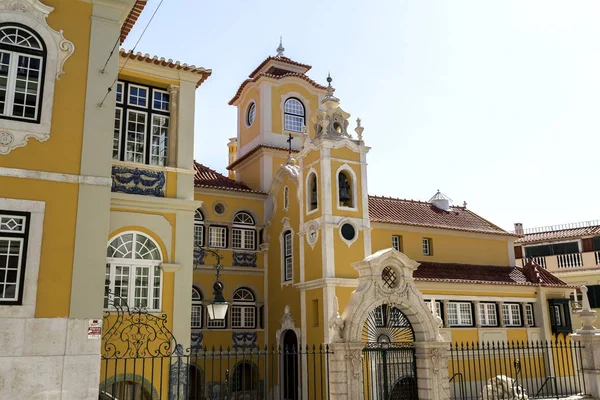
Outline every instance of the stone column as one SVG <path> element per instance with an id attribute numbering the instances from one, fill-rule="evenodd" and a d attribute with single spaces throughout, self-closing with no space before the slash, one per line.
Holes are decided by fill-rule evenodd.
<path id="1" fill-rule="evenodd" d="M 362 351 L 365 345 L 364 343 L 335 343 L 330 345 L 330 351 L 334 352 L 329 356 L 329 391 L 331 400 L 362 400 L 364 395 L 363 378 L 363 364 Z"/>
<path id="2" fill-rule="evenodd" d="M 474 310 L 475 326 L 479 328 L 480 326 L 481 328 L 481 319 L 480 315 L 479 306 L 480 302 L 479 301 L 475 301 L 473 302 L 474 306 Z"/>
<path id="3" fill-rule="evenodd" d="M 170 110 L 169 127 L 168 148 L 167 165 L 170 167 L 177 167 L 177 148 L 178 126 L 179 87 L 174 85 L 170 85 L 168 89 L 170 96 Z"/>
<path id="4" fill-rule="evenodd" d="M 600 399 L 600 330 L 593 325 L 597 318 L 596 311 L 591 309 L 587 295 L 587 286 L 581 286 L 583 308 L 579 315 L 583 327 L 570 336 L 573 341 L 583 347 L 581 350 L 581 363 L 578 367 L 584 376 L 586 388 L 586 394 L 591 395 L 595 399 Z"/>
<path id="5" fill-rule="evenodd" d="M 446 328 L 450 327 L 449 323 L 448 312 L 449 301 L 447 300 L 443 300 L 443 312 L 444 316 L 443 317 L 444 327 Z"/>
<path id="6" fill-rule="evenodd" d="M 415 352 L 417 375 L 418 397 L 421 400 L 445 400 L 450 399 L 450 389 L 448 371 L 448 342 L 415 342 Z"/>

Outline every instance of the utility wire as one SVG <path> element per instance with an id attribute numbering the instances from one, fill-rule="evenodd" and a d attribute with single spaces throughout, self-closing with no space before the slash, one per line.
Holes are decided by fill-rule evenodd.
<path id="1" fill-rule="evenodd" d="M 153 19 L 163 3 L 164 0 L 160 0 L 159 4 L 154 11 L 152 15 L 138 39 L 130 52 L 133 54 L 138 45 L 146 32 Z M 130 58 L 128 57 L 125 61 L 123 65 L 119 70 L 114 80 L 108 89 L 104 97 L 98 107 L 102 107 L 107 97 L 112 90 L 114 86 L 118 79 L 119 74 L 120 74 Z M 116 43 L 111 52 L 111 56 L 117 46 Z M 117 44 L 119 41 L 117 39 Z M 108 59 L 105 66 L 108 62 Z M 110 55 L 109 58 L 110 60 Z"/>

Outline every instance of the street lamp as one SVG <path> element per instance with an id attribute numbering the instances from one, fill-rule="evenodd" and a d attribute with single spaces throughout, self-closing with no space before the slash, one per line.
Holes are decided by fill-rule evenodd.
<path id="1" fill-rule="evenodd" d="M 224 284 L 219 280 L 220 274 L 220 270 L 223 268 L 221 264 L 222 256 L 217 251 L 209 249 L 204 249 L 204 251 L 213 255 L 217 261 L 215 265 L 216 275 L 216 279 L 213 285 L 213 299 L 207 306 L 209 320 L 224 320 L 229 306 L 229 303 L 225 299 L 223 295 Z"/>

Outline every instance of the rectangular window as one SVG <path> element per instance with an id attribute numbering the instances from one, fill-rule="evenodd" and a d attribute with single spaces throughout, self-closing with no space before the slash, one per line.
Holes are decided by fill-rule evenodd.
<path id="1" fill-rule="evenodd" d="M 204 226 L 200 224 L 195 224 L 194 227 L 194 246 L 197 247 L 202 247 L 204 244 L 203 238 L 204 234 Z"/>
<path id="2" fill-rule="evenodd" d="M 200 304 L 192 304 L 191 315 L 191 328 L 194 329 L 198 329 L 202 328 L 203 306 Z"/>
<path id="3" fill-rule="evenodd" d="M 533 311 L 533 305 L 531 304 L 527 304 L 526 303 L 525 308 L 526 319 L 528 326 L 532 327 L 535 326 L 535 323 Z"/>
<path id="4" fill-rule="evenodd" d="M 152 109 L 162 111 L 169 111 L 169 104 L 170 96 L 167 91 L 157 89 L 153 89 L 153 96 Z"/>
<path id="5" fill-rule="evenodd" d="M 129 110 L 127 114 L 126 135 L 126 144 L 125 161 L 140 163 L 144 163 L 145 157 L 146 120 L 147 114 L 144 112 Z"/>
<path id="6" fill-rule="evenodd" d="M 112 158 L 118 161 L 120 154 L 121 127 L 122 125 L 122 109 L 117 107 L 115 110 L 115 117 L 113 133 L 113 149 Z"/>
<path id="7" fill-rule="evenodd" d="M 441 301 L 425 300 L 426 303 L 432 313 L 435 311 L 436 315 L 443 319 L 442 311 L 441 306 Z M 435 305 L 435 310 L 434 307 L 434 303 Z"/>
<path id="8" fill-rule="evenodd" d="M 22 301 L 26 261 L 27 241 L 29 217 L 30 213 L 12 213 L 0 211 L 0 304 L 7 305 L 19 305 Z"/>
<path id="9" fill-rule="evenodd" d="M 498 324 L 496 307 L 496 303 L 479 303 L 479 312 L 480 322 L 481 326 L 497 326 Z"/>
<path id="10" fill-rule="evenodd" d="M 25 55 L 17 53 L 5 51 L 0 51 L 0 114 L 25 120 L 37 120 L 39 112 L 39 98 L 41 83 L 41 74 L 43 62 L 43 58 L 30 55 Z"/>
<path id="11" fill-rule="evenodd" d="M 169 122 L 169 116 L 153 115 L 152 119 L 151 136 L 151 146 L 150 163 L 151 165 L 166 166 L 168 146 Z"/>
<path id="12" fill-rule="evenodd" d="M 503 321 L 505 326 L 522 326 L 521 317 L 521 312 L 519 304 L 502 304 L 502 313 Z"/>
<path id="13" fill-rule="evenodd" d="M 401 237 L 397 235 L 393 235 L 392 238 L 392 246 L 395 250 L 399 251 L 403 251 L 401 249 Z"/>
<path id="14" fill-rule="evenodd" d="M 220 248 L 226 248 L 226 227 L 209 226 L 209 247 Z"/>
<path id="15" fill-rule="evenodd" d="M 431 240 L 428 238 L 423 238 L 422 241 L 422 245 L 423 255 L 430 256 L 431 254 Z"/>
<path id="16" fill-rule="evenodd" d="M 211 319 L 207 317 L 207 328 L 214 329 L 222 329 L 226 328 L 226 319 L 220 320 L 211 320 Z"/>
<path id="17" fill-rule="evenodd" d="M 563 326 L 564 316 L 563 318 L 562 306 L 560 305 L 554 305 L 552 308 L 554 313 L 555 325 L 561 327 L 559 326 Z"/>
<path id="18" fill-rule="evenodd" d="M 297 132 L 302 132 L 302 128 L 304 123 L 304 117 L 287 114 L 285 114 L 284 117 L 284 122 L 285 130 Z"/>
<path id="19" fill-rule="evenodd" d="M 116 103 L 119 104 L 123 104 L 123 89 L 124 85 L 123 82 L 118 81 L 116 85 Z"/>
<path id="20" fill-rule="evenodd" d="M 292 239 L 292 235 L 290 231 L 287 231 L 284 235 L 284 281 L 291 281 L 293 273 L 293 256 L 292 245 L 293 247 Z"/>
<path id="21" fill-rule="evenodd" d="M 241 229 L 237 228 L 232 228 L 232 248 L 236 249 L 253 250 L 255 249 L 255 237 L 256 231 L 254 230 Z"/>
<path id="22" fill-rule="evenodd" d="M 231 311 L 231 328 L 255 328 L 255 306 L 232 306 Z"/>
<path id="23" fill-rule="evenodd" d="M 136 85 L 130 84 L 129 85 L 128 105 L 132 105 L 140 107 L 147 107 L 147 102 L 148 88 Z"/>
<path id="24" fill-rule="evenodd" d="M 467 303 L 450 302 L 448 305 L 448 322 L 450 326 L 473 326 L 471 303 Z"/>

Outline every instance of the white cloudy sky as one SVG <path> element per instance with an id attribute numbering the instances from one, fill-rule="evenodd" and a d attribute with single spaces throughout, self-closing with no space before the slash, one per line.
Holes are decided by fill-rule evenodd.
<path id="1" fill-rule="evenodd" d="M 369 0 L 296 1 L 220 0 L 165 0 L 136 50 L 213 69 L 213 75 L 197 92 L 195 159 L 224 173 L 227 162 L 227 139 L 236 135 L 236 115 L 234 107 L 226 105 L 242 81 L 267 55 L 274 55 L 280 34 L 284 37 L 285 54 L 295 60 L 313 65 L 309 75 L 323 84 L 330 70 L 343 108 L 363 120 L 365 141 L 372 149 L 369 154 L 369 192 L 373 194 L 427 200 L 438 188 L 459 204 L 466 200 L 470 209 L 509 230 L 516 220 L 529 227 L 600 218 L 599 202 L 600 112 L 600 3 L 596 0 L 544 1 L 522 0 Z M 132 48 L 160 0 L 152 0 L 123 47 Z"/>

